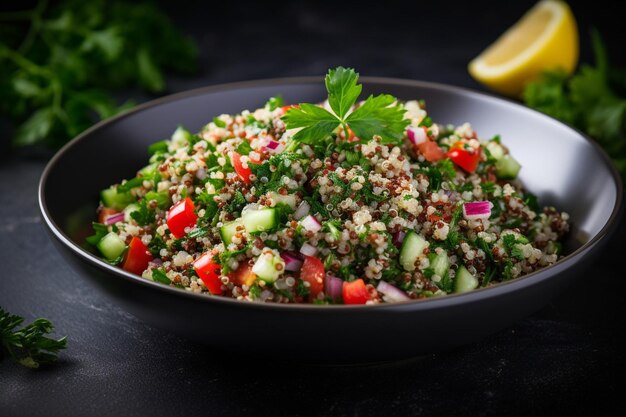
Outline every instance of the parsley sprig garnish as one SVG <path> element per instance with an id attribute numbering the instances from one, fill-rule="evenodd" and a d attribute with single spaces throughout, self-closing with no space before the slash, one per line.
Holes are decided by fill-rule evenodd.
<path id="1" fill-rule="evenodd" d="M 362 92 L 362 85 L 358 83 L 359 74 L 349 68 L 338 67 L 329 71 L 325 78 L 325 83 L 328 94 L 328 101 L 331 108 L 331 112 L 317 105 L 306 103 L 300 103 L 298 107 L 292 107 L 283 118 L 288 129 L 303 128 L 292 137 L 296 141 L 311 144 L 330 135 L 340 126 L 349 137 L 348 128 L 361 140 L 371 140 L 374 135 L 380 136 L 383 143 L 397 143 L 403 138 L 405 129 L 409 122 L 404 117 L 405 109 L 398 103 L 396 98 L 388 94 L 370 95 L 363 104 L 354 111 L 350 112 Z"/>
<path id="2" fill-rule="evenodd" d="M 40 365 L 50 363 L 57 359 L 57 353 L 61 350 L 66 348 L 67 341 L 65 337 L 56 340 L 45 336 L 54 330 L 54 327 L 50 321 L 42 318 L 36 320 L 19 330 L 15 329 L 24 322 L 24 318 L 9 313 L 0 308 L 0 360 L 3 355 L 7 354 L 20 364 L 30 368 L 38 368 Z"/>

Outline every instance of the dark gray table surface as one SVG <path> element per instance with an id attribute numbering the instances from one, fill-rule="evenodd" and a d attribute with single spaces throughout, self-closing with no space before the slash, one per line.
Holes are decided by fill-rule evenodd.
<path id="1" fill-rule="evenodd" d="M 624 375 L 626 346 L 621 336 L 626 324 L 625 284 L 622 261 L 626 226 L 621 224 L 603 253 L 587 274 L 542 310 L 507 329 L 476 344 L 399 363 L 354 367 L 316 367 L 258 361 L 253 354 L 225 358 L 208 348 L 144 324 L 95 291 L 56 253 L 40 219 L 36 198 L 37 183 L 46 161 L 22 153 L 0 160 L 0 306 L 31 320 L 42 315 L 56 323 L 58 335 L 68 335 L 69 343 L 57 364 L 33 372 L 7 360 L 0 362 L 0 416 L 115 415 L 127 416 L 196 415 L 448 415 L 609 415 L 622 409 L 617 380 Z M 478 2 L 448 16 L 446 2 L 408 5 L 402 10 L 390 7 L 368 18 L 370 10 L 361 11 L 355 23 L 347 6 L 330 13 L 313 2 L 284 4 L 279 8 L 246 5 L 236 12 L 241 24 L 233 30 L 223 18 L 207 22 L 205 13 L 194 13 L 201 2 L 164 5 L 200 42 L 205 71 L 195 79 L 170 79 L 171 92 L 226 81 L 280 76 L 322 74 L 329 67 L 341 64 L 354 66 L 364 74 L 423 79 L 479 88 L 466 73 L 465 64 L 533 2 Z M 583 27 L 598 18 L 596 8 L 574 4 Z M 229 5 L 210 10 L 214 15 L 227 12 Z M 383 31 L 375 25 L 393 22 L 393 26 Z M 589 57 L 588 44 L 583 42 L 583 56 Z M 282 36 L 268 30 L 269 21 L 273 29 L 280 28 Z M 247 51 L 243 60 L 241 47 Z"/>

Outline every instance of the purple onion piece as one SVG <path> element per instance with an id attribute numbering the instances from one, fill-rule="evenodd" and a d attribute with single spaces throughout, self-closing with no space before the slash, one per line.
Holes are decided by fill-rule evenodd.
<path id="1" fill-rule="evenodd" d="M 117 213 L 109 216 L 105 219 L 105 223 L 106 225 L 110 225 L 114 224 L 118 222 L 124 221 L 124 218 L 125 216 L 123 212 L 119 213 Z"/>
<path id="2" fill-rule="evenodd" d="M 400 232 L 393 233 L 392 238 L 392 243 L 398 248 L 400 248 L 406 235 L 407 234 L 403 231 L 398 231 Z"/>
<path id="3" fill-rule="evenodd" d="M 391 284 L 381 280 L 378 284 L 377 291 L 383 294 L 385 299 L 389 301 L 396 302 L 408 301 L 412 299 L 403 291 Z"/>
<path id="4" fill-rule="evenodd" d="M 482 219 L 488 219 L 491 215 L 491 209 L 494 205 L 488 201 L 478 201 L 476 202 L 468 202 L 463 204 L 463 214 L 465 218 L 469 220 Z"/>
<path id="5" fill-rule="evenodd" d="M 302 226 L 308 231 L 310 231 L 314 233 L 318 232 L 322 227 L 321 223 L 313 216 L 309 214 L 304 218 L 301 221 Z"/>
<path id="6" fill-rule="evenodd" d="M 317 248 L 307 243 L 304 243 L 301 248 L 300 251 L 301 254 L 308 256 L 315 256 L 317 253 Z"/>
<path id="7" fill-rule="evenodd" d="M 343 280 L 335 276 L 330 273 L 326 273 L 325 280 L 325 294 L 335 302 L 338 302 L 342 300 L 343 284 Z"/>
<path id="8" fill-rule="evenodd" d="M 407 130 L 407 135 L 412 144 L 418 145 L 425 142 L 427 140 L 427 136 L 426 133 L 423 128 L 419 127 L 409 127 Z"/>
<path id="9" fill-rule="evenodd" d="M 274 150 L 278 148 L 280 144 L 279 142 L 272 139 L 271 138 L 265 147 L 269 149 Z"/>
<path id="10" fill-rule="evenodd" d="M 293 252 L 281 252 L 281 257 L 285 262 L 285 270 L 290 271 L 299 271 L 303 264 L 302 256 L 299 253 L 297 257 Z"/>
<path id="11" fill-rule="evenodd" d="M 294 219 L 299 220 L 304 217 L 308 215 L 310 210 L 310 204 L 306 201 L 302 201 L 301 203 L 296 210 L 294 214 Z"/>

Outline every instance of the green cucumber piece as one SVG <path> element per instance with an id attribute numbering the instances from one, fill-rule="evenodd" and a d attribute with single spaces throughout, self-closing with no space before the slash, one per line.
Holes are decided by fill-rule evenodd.
<path id="1" fill-rule="evenodd" d="M 136 204 L 130 204 L 123 210 L 124 216 L 124 221 L 129 223 L 132 219 L 131 213 L 137 211 L 139 211 L 139 206 Z"/>
<path id="2" fill-rule="evenodd" d="M 102 254 L 107 260 L 111 261 L 116 259 L 120 257 L 126 248 L 125 242 L 114 232 L 110 232 L 103 237 L 97 245 L 98 248 Z"/>
<path id="3" fill-rule="evenodd" d="M 245 228 L 248 233 L 260 232 L 272 230 L 278 226 L 278 214 L 276 209 L 272 208 L 266 208 L 264 209 L 244 211 L 242 215 L 242 221 Z"/>
<path id="4" fill-rule="evenodd" d="M 341 238 L 341 231 L 331 222 L 325 222 L 324 224 L 328 230 L 335 240 L 335 241 L 339 241 Z"/>
<path id="5" fill-rule="evenodd" d="M 139 174 L 143 177 L 151 177 L 156 173 L 158 164 L 156 163 L 152 163 L 139 170 L 138 174 Z"/>
<path id="6" fill-rule="evenodd" d="M 432 260 L 431 266 L 436 275 L 442 278 L 447 274 L 450 266 L 449 259 L 447 253 L 444 251 L 438 254 L 437 254 L 433 261 Z"/>
<path id="7" fill-rule="evenodd" d="M 171 198 L 167 190 L 160 192 L 150 191 L 145 194 L 144 199 L 148 202 L 155 200 L 159 208 L 164 209 L 168 208 L 171 203 Z"/>
<path id="8" fill-rule="evenodd" d="M 415 264 L 418 259 L 419 258 L 424 256 L 423 250 L 429 245 L 425 239 L 413 231 L 409 231 L 405 237 L 401 248 L 399 260 L 401 264 L 406 271 L 413 271 L 416 269 Z"/>
<path id="9" fill-rule="evenodd" d="M 277 204 L 285 204 L 295 210 L 296 206 L 296 196 L 293 194 L 282 195 L 276 192 L 270 192 L 269 197 L 274 200 Z"/>
<path id="10" fill-rule="evenodd" d="M 256 274 L 261 279 L 266 282 L 274 282 L 285 272 L 285 262 L 281 257 L 271 253 L 262 253 L 252 267 L 252 272 Z M 277 265 L 283 265 L 278 267 Z"/>
<path id="11" fill-rule="evenodd" d="M 492 141 L 487 143 L 486 147 L 490 154 L 494 159 L 499 160 L 505 155 L 504 148 L 499 144 L 496 142 Z"/>
<path id="12" fill-rule="evenodd" d="M 129 193 L 119 193 L 116 186 L 112 186 L 108 188 L 101 191 L 101 200 L 104 206 L 118 210 L 122 210 L 129 204 L 135 201 L 135 198 Z"/>
<path id="13" fill-rule="evenodd" d="M 233 221 L 225 223 L 220 229 L 220 235 L 225 245 L 232 243 L 232 237 L 236 234 L 238 226 L 244 225 L 241 219 L 238 219 Z"/>
<path id="14" fill-rule="evenodd" d="M 521 166 L 514 158 L 509 155 L 505 155 L 496 162 L 496 176 L 500 179 L 515 179 L 517 176 L 521 168 Z"/>
<path id="15" fill-rule="evenodd" d="M 467 270 L 464 266 L 460 266 L 457 271 L 455 279 L 455 283 L 454 292 L 459 293 L 467 292 L 473 290 L 478 287 L 478 279 Z"/>

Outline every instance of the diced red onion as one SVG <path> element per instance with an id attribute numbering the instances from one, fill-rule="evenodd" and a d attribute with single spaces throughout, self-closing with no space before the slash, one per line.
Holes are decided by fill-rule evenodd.
<path id="1" fill-rule="evenodd" d="M 159 258 L 155 258 L 150 261 L 149 262 L 149 267 L 154 268 L 158 268 L 163 265 L 161 264 L 163 263 L 161 259 Z"/>
<path id="2" fill-rule="evenodd" d="M 264 150 L 271 153 L 276 153 L 280 152 L 284 149 L 284 145 L 277 141 L 273 139 L 269 138 L 264 138 L 261 142 L 261 144 Z"/>
<path id="3" fill-rule="evenodd" d="M 317 253 L 317 248 L 307 243 L 304 243 L 300 249 L 300 253 L 307 256 L 315 256 Z"/>
<path id="4" fill-rule="evenodd" d="M 400 248 L 406 235 L 407 234 L 403 231 L 398 231 L 400 232 L 393 233 L 392 238 L 392 243 L 398 248 Z"/>
<path id="5" fill-rule="evenodd" d="M 118 222 L 124 221 L 124 214 L 122 211 L 121 213 L 117 213 L 109 216 L 105 219 L 105 223 L 106 225 L 110 225 L 114 224 Z"/>
<path id="6" fill-rule="evenodd" d="M 463 214 L 466 219 L 470 220 L 483 219 L 488 219 L 491 215 L 491 209 L 494 205 L 489 201 L 479 201 L 475 202 L 468 202 L 463 204 Z"/>
<path id="7" fill-rule="evenodd" d="M 421 127 L 409 127 L 407 130 L 407 134 L 409 139 L 413 144 L 418 145 L 425 142 L 427 139 L 427 135 L 425 129 Z"/>
<path id="8" fill-rule="evenodd" d="M 389 283 L 385 281 L 381 280 L 377 287 L 377 291 L 383 293 L 386 300 L 394 302 L 399 302 L 412 300 L 405 292 L 401 290 Z"/>
<path id="9" fill-rule="evenodd" d="M 343 280 L 335 276 L 330 273 L 326 273 L 325 280 L 325 290 L 326 295 L 336 302 L 342 300 L 343 284 Z"/>
<path id="10" fill-rule="evenodd" d="M 309 214 L 310 208 L 310 204 L 306 201 L 302 201 L 298 208 L 296 210 L 294 214 L 294 219 L 298 220 L 304 217 Z"/>
<path id="11" fill-rule="evenodd" d="M 201 168 L 197 170 L 195 175 L 198 179 L 203 180 L 207 177 L 207 172 L 205 168 Z"/>
<path id="12" fill-rule="evenodd" d="M 303 264 L 302 255 L 292 252 L 282 252 L 281 257 L 285 262 L 285 270 L 290 271 L 299 271 Z"/>
<path id="13" fill-rule="evenodd" d="M 279 147 L 280 143 L 279 142 L 272 139 L 271 138 L 265 146 L 267 148 L 271 150 L 275 150 Z"/>
<path id="14" fill-rule="evenodd" d="M 310 231 L 314 233 L 318 232 L 322 227 L 321 223 L 313 216 L 309 214 L 301 220 L 301 223 L 304 228 L 308 231 Z"/>

